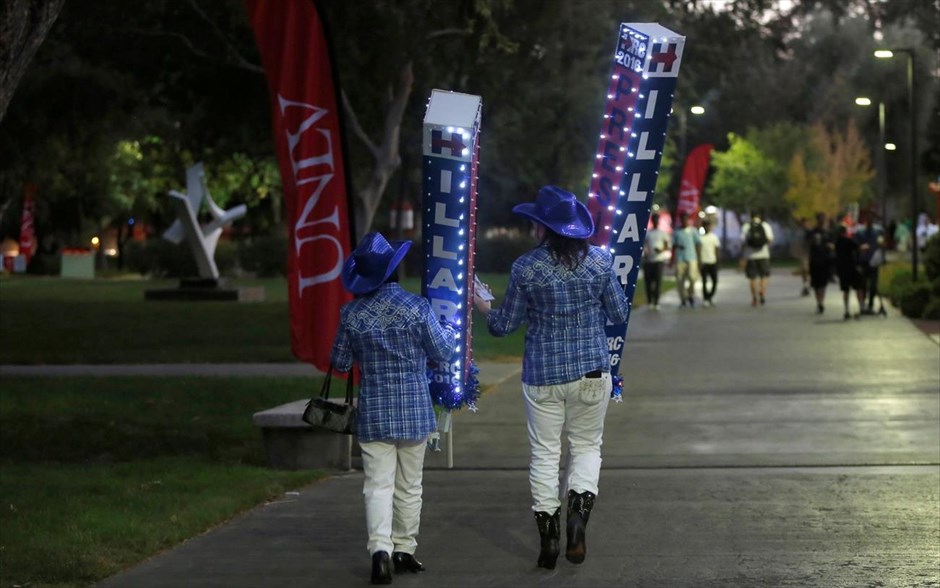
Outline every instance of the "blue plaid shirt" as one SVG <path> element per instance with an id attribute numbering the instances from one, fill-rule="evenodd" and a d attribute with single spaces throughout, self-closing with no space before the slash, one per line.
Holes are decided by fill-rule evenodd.
<path id="1" fill-rule="evenodd" d="M 363 442 L 387 439 L 420 440 L 437 429 L 429 390 L 427 372 L 427 359 L 446 360 L 452 355 L 457 343 L 456 332 L 452 327 L 441 324 L 431 311 L 429 301 L 406 291 L 395 283 L 386 283 L 373 293 L 356 299 L 343 306 L 339 328 L 331 352 L 331 365 L 343 372 L 349 371 L 354 361 L 359 364 L 362 375 L 358 403 L 359 414 L 358 437 Z"/>
<path id="2" fill-rule="evenodd" d="M 541 246 L 523 255 L 514 262 L 504 301 L 500 308 L 492 310 L 487 319 L 489 332 L 498 337 L 516 331 L 524 322 L 528 324 L 523 363 L 522 382 L 531 385 L 548 385 L 572 382 L 595 370 L 609 371 L 609 357 L 605 326 L 606 318 L 614 324 L 625 323 L 629 314 L 629 305 L 623 289 L 612 270 L 612 257 L 606 250 L 591 245 L 587 255 L 573 271 L 555 263 L 546 247 Z"/>

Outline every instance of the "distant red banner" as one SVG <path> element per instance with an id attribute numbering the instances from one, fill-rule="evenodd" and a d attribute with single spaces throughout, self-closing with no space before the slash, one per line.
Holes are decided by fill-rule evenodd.
<path id="1" fill-rule="evenodd" d="M 710 162 L 710 156 L 713 146 L 709 144 L 704 144 L 696 147 L 688 154 L 684 166 L 680 185 L 678 205 L 677 209 L 679 213 L 696 214 L 700 207 L 701 195 Z"/>
<path id="2" fill-rule="evenodd" d="M 351 253 L 351 236 L 344 164 L 335 86 L 322 22 L 313 0 L 245 0 L 271 92 L 275 141 L 283 185 L 289 238 L 288 278 L 292 351 L 297 358 L 325 371 L 328 367 L 330 350 L 339 322 L 339 308 L 352 298 L 342 286 L 340 278 L 343 261 Z"/>
<path id="3" fill-rule="evenodd" d="M 36 249 L 33 208 L 35 195 L 37 191 L 37 186 L 31 183 L 27 183 L 24 188 L 24 198 L 21 219 L 21 224 L 19 240 L 19 254 L 24 255 L 27 265 Z"/>

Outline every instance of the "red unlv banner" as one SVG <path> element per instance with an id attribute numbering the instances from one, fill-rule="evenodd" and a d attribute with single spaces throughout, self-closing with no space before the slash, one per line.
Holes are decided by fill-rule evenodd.
<path id="1" fill-rule="evenodd" d="M 351 252 L 350 224 L 336 88 L 333 80 L 327 40 L 313 0 L 246 0 L 247 9 L 271 91 L 275 140 L 283 186 L 289 239 L 288 276 L 292 351 L 297 358 L 325 371 L 328 367 L 330 349 L 339 324 L 339 308 L 352 298 L 341 285 L 340 275 L 344 260 Z"/>
<path id="2" fill-rule="evenodd" d="M 679 193 L 678 212 L 692 215 L 698 212 L 700 205 L 700 199 L 710 160 L 710 153 L 713 147 L 710 143 L 696 146 L 688 155 L 683 170 Z"/>

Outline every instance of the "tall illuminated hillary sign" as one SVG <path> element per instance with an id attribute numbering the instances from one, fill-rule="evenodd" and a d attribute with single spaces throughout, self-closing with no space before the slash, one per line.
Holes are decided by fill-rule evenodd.
<path id="1" fill-rule="evenodd" d="M 431 395 L 438 407 L 450 410 L 466 405 L 473 409 L 479 393 L 475 367 L 471 366 L 471 317 L 475 235 L 478 146 L 482 97 L 434 89 L 431 95 L 424 120 L 423 141 L 423 239 L 425 258 L 422 290 L 438 317 L 456 325 L 459 331 L 458 347 L 452 357 L 443 362 L 432 362 L 429 367 Z"/>
<path id="2" fill-rule="evenodd" d="M 609 248 L 614 258 L 614 269 L 632 305 L 645 235 L 665 140 L 666 129 L 685 42 L 684 37 L 655 23 L 622 23 L 619 30 L 590 190 L 588 204 L 597 229 L 591 243 Z M 619 370 L 627 328 L 627 323 L 607 327 L 611 372 L 616 376 Z M 615 383 L 615 398 L 620 396 Z"/>

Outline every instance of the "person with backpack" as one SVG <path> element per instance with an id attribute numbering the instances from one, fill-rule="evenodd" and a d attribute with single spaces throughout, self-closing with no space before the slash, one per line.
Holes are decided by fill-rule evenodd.
<path id="1" fill-rule="evenodd" d="M 746 260 L 745 273 L 749 281 L 753 307 L 766 302 L 766 292 L 770 271 L 770 247 L 774 238 L 772 230 L 769 224 L 763 221 L 759 213 L 755 213 L 747 224 L 742 228 L 742 236 L 743 254 Z"/>

